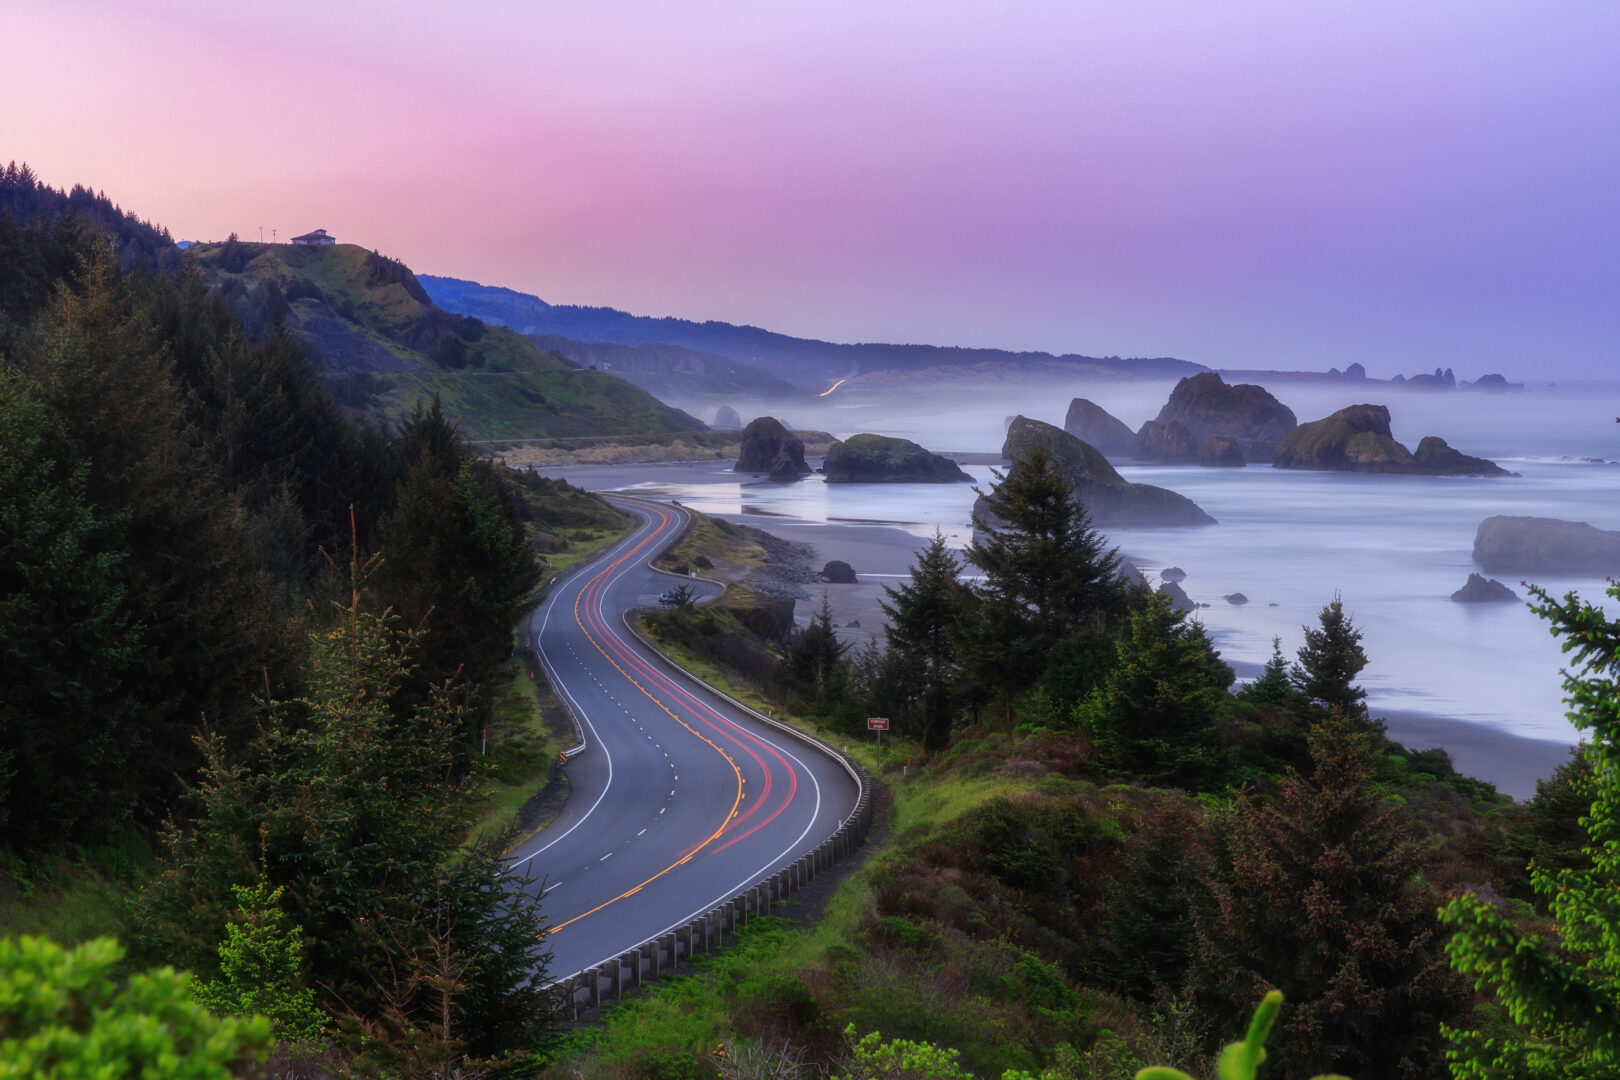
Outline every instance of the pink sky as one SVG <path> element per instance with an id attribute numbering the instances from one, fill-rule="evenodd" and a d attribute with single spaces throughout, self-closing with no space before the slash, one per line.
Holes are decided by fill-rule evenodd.
<path id="1" fill-rule="evenodd" d="M 1322 368 L 1361 361 L 1375 376 L 1452 366 L 1465 378 L 1495 369 L 1520 379 L 1620 373 L 1620 4 L 1338 0 L 1019 3 L 482 3 L 147 0 L 120 4 L 57 0 L 0 8 L 9 61 L 0 70 L 0 159 L 25 160 L 53 186 L 86 183 L 189 240 L 326 229 L 430 272 L 509 286 L 553 301 L 757 324 L 805 336 L 1182 357 L 1217 366 Z"/>

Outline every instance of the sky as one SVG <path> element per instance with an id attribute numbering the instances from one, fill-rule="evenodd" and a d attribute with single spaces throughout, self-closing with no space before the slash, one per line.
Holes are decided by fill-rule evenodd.
<path id="1" fill-rule="evenodd" d="M 1608 0 L 1068 0 L 1064 2 L 653 0 L 344 0 L 51 2 L 0 3 L 0 160 L 27 161 L 53 187 L 85 183 L 182 239 L 283 238 L 319 227 L 429 272 L 510 287 L 550 301 L 744 323 L 824 340 L 914 342 L 1130 356 L 1175 356 L 1217 367 L 1321 370 L 1360 361 L 1375 377 L 1452 367 L 1462 379 L 1497 370 L 1517 380 L 1620 377 L 1620 5 Z"/>

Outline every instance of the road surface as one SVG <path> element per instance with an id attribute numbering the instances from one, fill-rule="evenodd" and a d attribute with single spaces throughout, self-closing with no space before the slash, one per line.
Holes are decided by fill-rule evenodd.
<path id="1" fill-rule="evenodd" d="M 555 586 L 531 618 L 531 637 L 552 687 L 582 724 L 586 748 L 564 766 L 571 790 L 563 811 L 544 831 L 513 854 L 545 880 L 554 979 L 597 965 L 657 935 L 685 924 L 806 853 L 833 834 L 857 804 L 858 783 L 842 764 L 820 750 L 753 717 L 658 658 L 627 629 L 620 615 L 638 607 L 657 607 L 657 596 L 680 582 L 650 568 L 649 560 L 679 536 L 686 524 L 686 510 L 645 500 L 614 497 L 609 500 L 639 518 L 633 534 Z M 716 584 L 692 581 L 701 596 L 719 593 Z"/>

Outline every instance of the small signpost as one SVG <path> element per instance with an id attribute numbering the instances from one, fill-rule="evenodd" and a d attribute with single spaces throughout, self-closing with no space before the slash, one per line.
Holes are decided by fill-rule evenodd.
<path id="1" fill-rule="evenodd" d="M 867 722 L 868 729 L 876 732 L 878 761 L 881 768 L 881 747 L 882 735 L 889 727 L 889 719 L 882 717 L 868 717 Z"/>

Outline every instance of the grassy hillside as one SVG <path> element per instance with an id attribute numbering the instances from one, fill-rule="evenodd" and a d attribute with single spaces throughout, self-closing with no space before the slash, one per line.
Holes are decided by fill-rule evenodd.
<path id="1" fill-rule="evenodd" d="M 251 333 L 262 333 L 279 311 L 314 351 L 333 395 L 347 407 L 381 419 L 396 419 L 417 402 L 438 393 L 445 410 L 471 438 L 537 438 L 615 434 L 645 434 L 700 430 L 703 424 L 613 375 L 588 370 L 543 349 L 510 330 L 436 308 L 407 266 L 354 245 L 314 247 L 229 241 L 190 249 L 210 284 L 219 289 Z"/>

